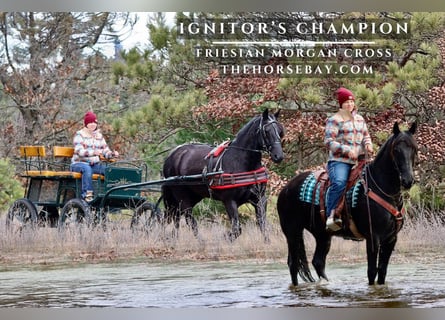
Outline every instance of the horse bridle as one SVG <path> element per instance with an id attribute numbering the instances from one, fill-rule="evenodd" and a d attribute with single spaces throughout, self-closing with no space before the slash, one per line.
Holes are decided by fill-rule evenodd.
<path id="1" fill-rule="evenodd" d="M 280 133 L 279 135 L 278 129 L 276 124 L 279 123 L 274 119 L 272 119 L 268 118 L 269 121 L 265 124 L 263 124 L 263 120 L 261 118 L 260 123 L 258 128 L 258 132 L 259 130 L 262 141 L 262 149 L 260 150 L 266 150 L 269 154 L 275 144 L 281 144 Z M 272 126 L 275 133 L 275 137 L 276 137 L 275 141 L 272 142 L 268 144 L 267 143 L 266 127 L 271 125 Z"/>
<path id="2" fill-rule="evenodd" d="M 230 145 L 226 148 L 233 148 L 246 151 L 252 152 L 256 152 L 260 153 L 263 151 L 267 151 L 270 155 L 270 151 L 271 151 L 274 144 L 281 144 L 280 136 L 276 125 L 279 122 L 274 119 L 272 119 L 268 118 L 269 121 L 265 124 L 263 124 L 263 121 L 264 120 L 260 119 L 259 124 L 257 131 L 260 135 L 261 139 L 261 148 L 259 149 L 251 149 L 234 146 L 229 144 Z M 268 125 L 273 125 L 273 128 L 275 132 L 276 137 L 278 137 L 278 139 L 269 144 L 267 144 L 267 137 L 265 129 Z"/>
<path id="3" fill-rule="evenodd" d="M 390 156 L 394 166 L 397 171 L 399 175 L 399 179 L 401 179 L 401 172 L 397 163 L 394 156 L 394 149 L 396 144 L 400 139 L 399 137 L 395 137 L 393 141 L 391 142 L 390 147 Z M 384 195 L 395 200 L 396 196 L 400 195 L 400 192 L 397 193 L 393 195 L 391 195 L 382 190 L 380 186 L 377 183 L 372 175 L 370 169 L 369 171 L 369 166 L 367 166 L 366 170 L 373 183 L 378 190 Z"/>

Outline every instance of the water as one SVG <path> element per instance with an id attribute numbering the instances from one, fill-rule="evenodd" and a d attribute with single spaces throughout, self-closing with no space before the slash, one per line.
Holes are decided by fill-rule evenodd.
<path id="1" fill-rule="evenodd" d="M 296 288 L 291 288 L 287 266 L 281 263 L 233 262 L 217 262 L 157 263 L 149 262 L 141 263 L 97 264 L 76 266 L 28 268 L 17 270 L 0 270 L 0 307 L 121 307 L 202 308 L 215 307 L 219 308 L 286 307 L 369 307 L 388 308 L 392 307 L 419 308 L 445 307 L 445 276 L 443 270 L 444 262 L 431 263 L 390 264 L 386 284 L 382 286 L 368 286 L 367 281 L 365 264 L 327 265 L 327 271 L 330 281 L 322 281 L 315 283 L 303 283 Z"/>

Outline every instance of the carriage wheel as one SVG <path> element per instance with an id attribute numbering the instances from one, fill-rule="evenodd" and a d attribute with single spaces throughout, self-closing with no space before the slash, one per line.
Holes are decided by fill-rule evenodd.
<path id="1" fill-rule="evenodd" d="M 29 227 L 34 228 L 37 224 L 37 210 L 34 204 L 30 200 L 23 198 L 24 199 L 19 199 L 14 202 L 10 208 L 7 215 L 6 220 L 6 227 L 12 231 L 16 230 L 20 231 L 24 228 Z"/>
<path id="2" fill-rule="evenodd" d="M 134 230 L 139 229 L 147 232 L 151 230 L 154 225 L 161 223 L 162 219 L 162 215 L 161 211 L 158 206 L 147 201 L 143 203 L 138 207 L 137 207 L 132 218 L 130 227 Z"/>
<path id="3" fill-rule="evenodd" d="M 91 221 L 91 213 L 89 205 L 83 200 L 78 198 L 74 198 L 69 200 L 63 207 L 59 219 L 59 227 L 63 228 L 69 226 L 77 225 L 81 224 L 90 225 Z"/>

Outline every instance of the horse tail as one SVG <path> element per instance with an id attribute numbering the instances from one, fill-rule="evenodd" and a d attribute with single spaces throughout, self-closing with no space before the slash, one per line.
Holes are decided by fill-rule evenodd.
<path id="1" fill-rule="evenodd" d="M 286 235 L 288 247 L 288 261 L 287 261 L 293 285 L 297 285 L 298 283 L 297 275 L 299 275 L 303 281 L 308 282 L 316 282 L 312 275 L 308 262 L 305 246 L 303 228 L 298 230 L 294 230 L 291 234 Z"/>
<path id="2" fill-rule="evenodd" d="M 306 282 L 315 282 L 310 270 L 307 258 L 304 239 L 305 220 L 309 219 L 310 211 L 312 210 L 307 210 L 298 199 L 295 199 L 295 195 L 299 195 L 300 185 L 306 175 L 300 175 L 291 180 L 281 191 L 278 197 L 277 203 L 277 207 L 280 220 L 280 224 L 287 241 L 288 249 L 288 265 L 293 285 L 298 285 L 298 275 Z"/>
<path id="3" fill-rule="evenodd" d="M 299 277 L 300 276 L 304 282 L 315 282 L 315 280 L 312 275 L 309 266 L 306 253 L 304 241 L 303 232 L 302 232 L 297 235 L 296 242 L 297 245 L 296 256 L 294 256 L 295 261 L 293 262 L 297 265 Z"/>

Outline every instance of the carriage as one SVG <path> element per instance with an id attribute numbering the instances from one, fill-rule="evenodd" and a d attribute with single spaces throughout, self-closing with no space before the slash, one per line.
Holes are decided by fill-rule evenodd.
<path id="1" fill-rule="evenodd" d="M 52 157 L 47 156 L 46 148 L 40 145 L 20 146 L 20 156 L 24 166 L 24 170 L 21 175 L 26 180 L 25 193 L 24 197 L 15 201 L 9 209 L 6 219 L 6 224 L 9 229 L 20 229 L 26 226 L 34 226 L 38 225 L 54 227 L 63 227 L 68 225 L 81 223 L 90 224 L 98 224 L 106 221 L 107 214 L 125 210 L 133 211 L 132 223 L 139 222 L 140 215 L 147 215 L 150 219 L 160 214 L 160 211 L 156 204 L 149 201 L 146 196 L 147 192 L 160 192 L 160 186 L 154 183 L 143 189 L 138 185 L 147 179 L 147 166 L 140 161 L 106 161 L 105 175 L 93 174 L 94 199 L 88 203 L 80 197 L 81 191 L 81 173 L 69 171 L 69 164 L 75 148 L 64 146 L 53 146 Z"/>

